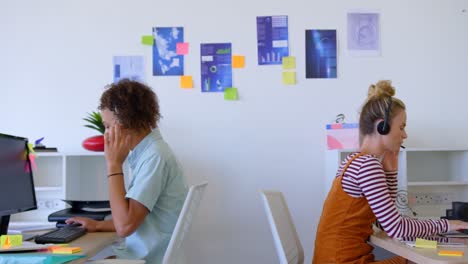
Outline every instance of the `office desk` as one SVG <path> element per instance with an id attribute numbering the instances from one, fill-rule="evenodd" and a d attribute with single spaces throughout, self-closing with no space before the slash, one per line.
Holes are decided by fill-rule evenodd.
<path id="1" fill-rule="evenodd" d="M 116 240 L 117 236 L 115 232 L 92 232 L 94 233 L 89 233 L 69 243 L 70 246 L 77 246 L 82 248 L 80 254 L 86 255 L 86 257 L 70 262 L 74 264 L 83 263 L 89 258 L 93 257 L 95 255 L 103 249 L 111 244 Z"/>
<path id="2" fill-rule="evenodd" d="M 451 264 L 468 263 L 468 247 L 439 247 L 436 249 L 431 249 L 417 248 L 411 247 L 395 239 L 388 237 L 386 233 L 382 230 L 374 229 L 374 234 L 370 238 L 370 242 L 374 245 L 384 249 L 419 264 L 419 263 L 426 264 Z M 464 256 L 458 257 L 438 256 L 438 250 L 455 250 L 464 252 Z M 466 239 L 464 244 L 468 243 Z"/>

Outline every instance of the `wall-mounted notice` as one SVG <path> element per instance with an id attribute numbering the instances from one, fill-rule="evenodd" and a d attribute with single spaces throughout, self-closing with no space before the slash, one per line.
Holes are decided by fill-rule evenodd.
<path id="1" fill-rule="evenodd" d="M 352 55 L 361 56 L 380 56 L 381 53 L 380 48 L 380 38 L 379 13 L 348 13 L 347 17 L 348 27 L 348 33 L 347 44 L 348 50 Z"/>
<path id="2" fill-rule="evenodd" d="M 183 27 L 154 27 L 153 30 L 154 41 L 153 50 L 153 76 L 165 76 L 184 75 L 184 56 L 177 54 L 177 43 L 184 42 Z"/>
<path id="3" fill-rule="evenodd" d="M 113 79 L 114 83 L 115 83 L 122 79 L 127 78 L 136 81 L 140 82 L 144 82 L 144 67 L 143 56 L 113 56 Z"/>
<path id="4" fill-rule="evenodd" d="M 288 31 L 288 16 L 263 16 L 261 17 L 257 17 L 257 35 L 258 57 L 258 64 L 261 65 L 282 64 L 282 56 L 289 56 Z"/>
<path id="5" fill-rule="evenodd" d="M 305 38 L 306 42 L 306 78 L 337 78 L 337 51 L 336 30 L 306 30 L 306 34 Z"/>
<path id="6" fill-rule="evenodd" d="M 214 44 L 201 44 L 201 88 L 202 92 L 223 92 L 225 88 L 232 87 L 232 58 L 231 43 L 216 43 Z"/>

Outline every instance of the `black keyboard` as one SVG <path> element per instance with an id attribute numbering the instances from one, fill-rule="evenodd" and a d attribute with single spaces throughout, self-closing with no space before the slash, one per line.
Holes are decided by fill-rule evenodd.
<path id="1" fill-rule="evenodd" d="M 71 226 L 66 226 L 38 236 L 35 238 L 35 242 L 39 244 L 54 243 L 67 243 L 86 234 L 86 230 L 85 229 L 81 227 Z"/>

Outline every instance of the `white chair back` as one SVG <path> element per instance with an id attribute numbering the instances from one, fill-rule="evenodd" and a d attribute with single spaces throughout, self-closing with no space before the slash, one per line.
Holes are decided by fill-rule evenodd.
<path id="1" fill-rule="evenodd" d="M 293 222 L 286 202 L 281 191 L 270 191 L 262 190 L 261 195 L 263 199 L 265 210 L 273 237 L 280 264 L 303 264 L 304 260 L 304 252 Z"/>
<path id="2" fill-rule="evenodd" d="M 188 234 L 190 229 L 192 220 L 195 216 L 196 212 L 204 193 L 206 187 L 209 183 L 201 183 L 203 184 L 195 185 L 190 187 L 185 201 L 183 206 L 166 251 L 163 260 L 162 264 L 182 264 L 186 263 L 183 252 L 183 246 L 185 238 Z"/>

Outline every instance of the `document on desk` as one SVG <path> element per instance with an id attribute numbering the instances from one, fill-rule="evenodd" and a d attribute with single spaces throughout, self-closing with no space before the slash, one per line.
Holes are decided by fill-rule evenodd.
<path id="1" fill-rule="evenodd" d="M 436 236 L 433 236 L 429 237 L 425 237 L 421 238 L 427 241 L 432 241 L 437 242 L 436 247 L 466 247 L 465 242 L 465 240 L 461 238 L 452 238 Z M 416 239 L 418 238 L 410 237 L 405 237 L 400 239 L 400 241 L 411 247 L 416 247 Z"/>

